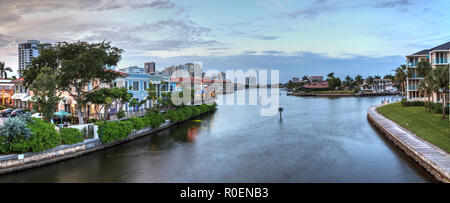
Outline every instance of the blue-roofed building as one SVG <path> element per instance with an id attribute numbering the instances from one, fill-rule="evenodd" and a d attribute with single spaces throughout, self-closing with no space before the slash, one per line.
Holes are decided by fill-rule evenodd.
<path id="1" fill-rule="evenodd" d="M 114 81 L 113 84 L 114 87 L 126 87 L 129 92 L 133 94 L 133 98 L 139 102 L 146 100 L 148 95 L 146 89 L 149 88 L 149 81 L 150 77 L 145 71 L 145 69 L 134 66 L 135 67 L 130 67 L 118 70 L 128 74 L 128 76 L 123 78 L 119 78 Z M 125 104 L 123 110 L 130 112 L 131 111 L 136 111 L 146 109 L 151 107 L 151 102 L 147 100 L 144 104 L 139 107 L 130 107 L 128 103 Z M 113 107 L 112 112 L 116 112 L 118 111 L 117 107 Z"/>

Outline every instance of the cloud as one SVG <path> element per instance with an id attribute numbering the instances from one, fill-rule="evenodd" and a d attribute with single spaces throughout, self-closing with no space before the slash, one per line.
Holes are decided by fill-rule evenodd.
<path id="1" fill-rule="evenodd" d="M 262 53 L 268 55 L 276 55 L 282 54 L 286 53 L 283 51 L 269 50 L 265 50 L 267 51 L 263 51 Z"/>
<path id="2" fill-rule="evenodd" d="M 332 4 L 330 3 L 326 0 L 315 0 L 315 1 L 306 7 L 302 9 L 297 10 L 293 12 L 287 13 L 287 16 L 294 19 L 299 17 L 303 17 L 311 19 L 323 13 L 325 13 L 337 9 L 339 4 L 337 3 Z"/>
<path id="3" fill-rule="evenodd" d="M 165 9 L 172 9 L 176 7 L 175 3 L 168 0 L 156 0 L 150 1 L 140 0 L 128 1 L 106 0 L 70 0 L 65 1 L 53 0 L 41 0 L 37 1 L 23 0 L 0 0 L 0 23 L 13 22 L 21 19 L 23 14 L 31 14 L 41 12 L 50 12 L 67 9 L 71 10 L 88 11 L 100 11 L 122 9 L 140 9 L 144 8 Z"/>
<path id="4" fill-rule="evenodd" d="M 407 6 L 411 5 L 411 4 L 410 0 L 387 0 L 389 1 L 384 1 L 375 3 L 374 7 L 377 8 L 389 8 L 400 7 Z"/>

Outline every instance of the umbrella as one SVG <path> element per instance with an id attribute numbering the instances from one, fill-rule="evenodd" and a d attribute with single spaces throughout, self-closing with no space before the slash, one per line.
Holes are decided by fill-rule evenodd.
<path id="1" fill-rule="evenodd" d="M 61 123 L 62 125 L 62 120 L 64 116 L 68 115 L 72 115 L 70 113 L 63 111 L 59 110 L 61 111 L 59 111 L 55 113 L 54 114 L 54 115 L 62 117 L 61 118 Z"/>

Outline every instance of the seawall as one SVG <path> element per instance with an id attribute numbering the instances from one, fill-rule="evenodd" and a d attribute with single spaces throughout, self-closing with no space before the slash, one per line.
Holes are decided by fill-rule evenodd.
<path id="1" fill-rule="evenodd" d="M 394 144 L 421 166 L 437 180 L 441 182 L 448 183 L 450 182 L 450 154 L 449 154 L 438 147 L 424 140 L 413 133 L 378 113 L 376 109 L 383 105 L 378 105 L 368 109 L 367 116 L 368 119 L 371 124 L 380 131 Z"/>
<path id="2" fill-rule="evenodd" d="M 127 138 L 109 143 L 102 143 L 99 138 L 86 140 L 83 142 L 71 145 L 62 145 L 46 151 L 33 153 L 15 154 L 0 156 L 0 175 L 33 168 L 66 160 L 84 155 L 115 146 L 124 143 L 140 138 L 177 125 L 186 121 L 173 123 L 167 121 L 157 128 L 148 127 L 137 131 L 133 130 L 131 134 Z M 201 115 L 204 115 L 210 113 L 209 111 Z M 196 118 L 194 117 L 185 121 Z"/>

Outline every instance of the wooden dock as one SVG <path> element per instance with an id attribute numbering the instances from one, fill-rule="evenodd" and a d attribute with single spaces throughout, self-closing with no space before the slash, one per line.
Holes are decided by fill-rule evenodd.
<path id="1" fill-rule="evenodd" d="M 385 135 L 390 140 L 425 169 L 439 181 L 441 182 L 450 183 L 450 154 L 417 136 L 413 133 L 378 113 L 376 109 L 382 105 L 368 108 L 368 120 Z"/>

